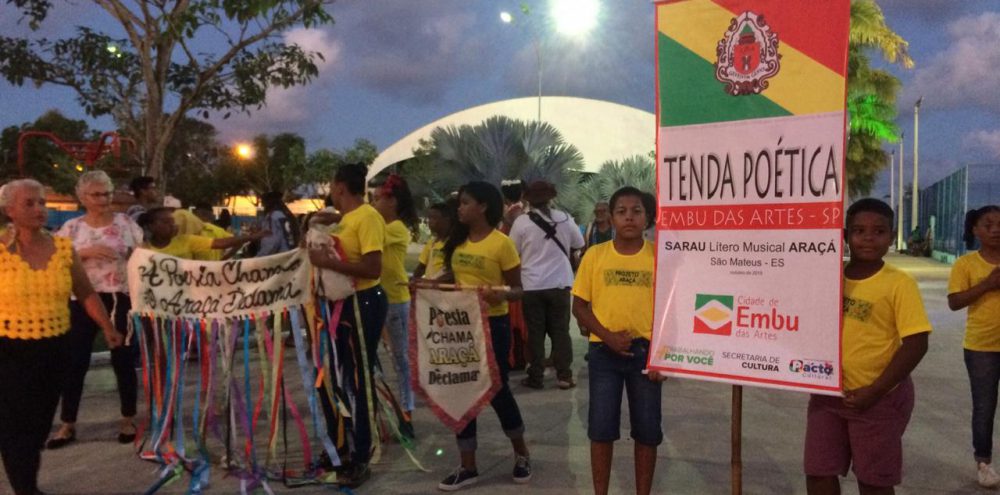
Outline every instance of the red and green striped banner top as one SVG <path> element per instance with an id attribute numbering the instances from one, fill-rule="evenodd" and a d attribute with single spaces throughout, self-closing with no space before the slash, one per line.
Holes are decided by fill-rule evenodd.
<path id="1" fill-rule="evenodd" d="M 804 115 L 844 111 L 845 103 L 849 17 L 849 0 L 675 0 L 657 3 L 658 108 L 660 127 L 667 127 L 772 117 Z"/>

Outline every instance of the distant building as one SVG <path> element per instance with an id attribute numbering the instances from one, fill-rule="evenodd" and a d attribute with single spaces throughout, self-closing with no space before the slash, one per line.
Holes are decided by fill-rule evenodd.
<path id="1" fill-rule="evenodd" d="M 639 109 L 606 101 L 572 97 L 544 96 L 542 100 L 542 120 L 558 129 L 567 143 L 574 145 L 584 158 L 584 171 L 596 172 L 603 163 L 609 160 L 620 160 L 636 155 L 645 155 L 654 150 L 657 129 L 655 115 Z M 381 152 L 369 169 L 369 179 L 388 167 L 413 157 L 422 139 L 429 139 L 433 130 L 439 127 L 470 125 L 477 125 L 492 116 L 501 115 L 528 122 L 536 121 L 538 100 L 535 96 L 490 103 L 462 110 L 429 123 L 407 135 Z"/>

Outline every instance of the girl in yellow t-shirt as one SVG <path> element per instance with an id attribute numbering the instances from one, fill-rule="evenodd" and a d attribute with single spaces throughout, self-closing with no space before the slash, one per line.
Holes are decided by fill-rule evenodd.
<path id="1" fill-rule="evenodd" d="M 382 253 L 381 281 L 388 300 L 388 308 L 385 327 L 388 334 L 398 381 L 400 405 L 405 412 L 402 418 L 400 427 L 402 434 L 413 437 L 413 432 L 410 414 L 415 407 L 413 393 L 410 381 L 410 369 L 408 356 L 410 292 L 407 285 L 408 277 L 404 263 L 408 247 L 419 222 L 411 192 L 406 181 L 398 175 L 392 173 L 376 192 L 373 205 L 385 220 L 386 226 L 385 244 Z"/>
<path id="2" fill-rule="evenodd" d="M 468 286 L 488 286 L 483 295 L 489 306 L 489 320 L 494 356 L 500 372 L 502 387 L 490 402 L 499 418 L 502 428 L 510 440 L 515 454 L 515 462 L 512 478 L 517 483 L 527 483 L 531 477 L 529 453 L 523 437 L 524 425 L 518 405 L 508 385 L 508 365 L 507 360 L 511 339 L 507 300 L 517 300 L 521 297 L 520 260 L 513 242 L 495 228 L 502 220 L 503 204 L 499 190 L 491 184 L 484 182 L 471 182 L 459 189 L 458 221 L 444 246 L 446 268 L 453 276 L 456 283 Z M 462 464 L 451 474 L 439 483 L 439 490 L 453 491 L 476 482 L 478 478 L 476 462 L 476 445 L 477 423 L 474 419 L 456 436 Z M 501 284 L 510 288 L 506 290 L 494 289 Z"/>
<path id="3" fill-rule="evenodd" d="M 974 455 L 977 465 L 977 474 L 979 485 L 986 487 L 1000 486 L 1000 475 L 990 466 L 992 450 L 992 433 L 1000 379 L 1000 207 L 992 205 L 968 212 L 966 217 L 964 238 L 970 250 L 974 245 L 974 240 L 978 239 L 981 248 L 959 258 L 954 265 L 949 280 L 948 306 L 955 311 L 968 307 L 965 337 L 963 342 L 965 363 L 968 371 L 973 400 L 972 426 Z"/>
<path id="4" fill-rule="evenodd" d="M 453 227 L 457 222 L 457 200 L 450 199 L 445 202 L 433 204 L 429 208 L 427 216 L 427 224 L 434 238 L 424 246 L 419 257 L 419 263 L 413 274 L 413 279 L 436 279 L 444 274 L 444 245 Z"/>

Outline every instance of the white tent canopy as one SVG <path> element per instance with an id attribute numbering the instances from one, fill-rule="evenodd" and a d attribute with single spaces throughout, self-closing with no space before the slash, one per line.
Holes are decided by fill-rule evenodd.
<path id="1" fill-rule="evenodd" d="M 571 97 L 542 97 L 542 120 L 556 127 L 568 143 L 576 146 L 583 156 L 586 171 L 595 172 L 607 160 L 620 160 L 636 154 L 646 155 L 655 148 L 656 130 L 655 114 L 638 109 L 605 101 Z M 418 148 L 420 139 L 428 139 L 435 128 L 449 126 L 476 125 L 495 115 L 502 115 L 525 121 L 533 121 L 537 118 L 538 100 L 535 96 L 507 100 L 481 105 L 457 112 L 430 123 L 411 133 L 385 149 L 375 160 L 369 172 L 369 179 L 391 165 L 413 157 L 413 150 Z"/>

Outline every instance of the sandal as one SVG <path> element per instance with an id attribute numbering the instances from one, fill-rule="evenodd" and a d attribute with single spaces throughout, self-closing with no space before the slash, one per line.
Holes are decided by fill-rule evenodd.
<path id="1" fill-rule="evenodd" d="M 47 440 L 45 445 L 46 449 L 53 450 L 61 448 L 75 441 L 76 440 L 75 429 L 70 429 L 68 435 L 64 436 L 57 436 Z M 56 434 L 63 432 L 61 431 Z"/>
<path id="2" fill-rule="evenodd" d="M 130 421 L 122 421 L 119 432 L 117 437 L 117 441 L 121 444 L 126 444 L 131 443 L 135 441 L 137 435 L 135 426 L 133 422 L 129 420 Z M 131 430 L 130 432 L 126 430 Z"/>

